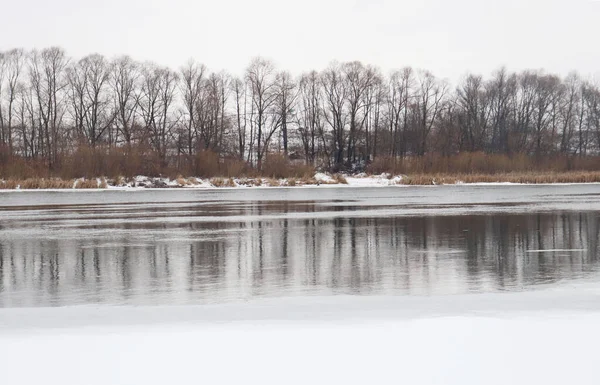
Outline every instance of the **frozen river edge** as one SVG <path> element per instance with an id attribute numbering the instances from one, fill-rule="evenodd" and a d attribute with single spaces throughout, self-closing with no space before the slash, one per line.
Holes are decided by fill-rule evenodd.
<path id="1" fill-rule="evenodd" d="M 125 306 L 91 305 L 56 307 L 34 307 L 0 308 L 0 333 L 49 329 L 67 329 L 83 327 L 117 327 L 171 324 L 194 324 L 199 325 L 237 323 L 248 324 L 279 323 L 357 323 L 392 320 L 413 320 L 446 317 L 514 317 L 543 315 L 549 313 L 559 316 L 564 315 L 596 313 L 600 316 L 600 286 L 591 279 L 584 281 L 574 281 L 554 287 L 538 286 L 536 290 L 453 295 L 411 296 L 307 296 L 255 299 L 248 301 L 236 301 L 216 304 L 172 306 Z"/>
<path id="2" fill-rule="evenodd" d="M 199 306 L 122 307 L 118 306 L 90 306 L 55 308 L 18 308 L 0 309 L 0 367 L 9 384 L 104 384 L 225 383 L 278 384 L 334 383 L 489 384 L 561 384 L 566 383 L 597 384 L 600 379 L 596 352 L 600 339 L 600 288 L 594 282 L 570 284 L 538 291 L 422 297 L 303 297 Z"/>

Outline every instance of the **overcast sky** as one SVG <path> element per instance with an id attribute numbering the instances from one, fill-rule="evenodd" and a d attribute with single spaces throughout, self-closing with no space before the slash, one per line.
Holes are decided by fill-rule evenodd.
<path id="1" fill-rule="evenodd" d="M 503 64 L 510 69 L 541 68 L 562 74 L 575 70 L 586 76 L 600 76 L 600 2 L 592 0 L 344 0 L 100 0 L 2 0 L 2 20 L 0 24 L 0 49 L 23 47 L 28 49 L 59 45 L 76 58 L 96 52 L 110 56 L 128 54 L 137 60 L 150 60 L 177 69 L 192 57 L 217 70 L 224 69 L 240 75 L 252 57 L 259 55 L 273 60 L 277 66 L 297 74 L 310 69 L 322 69 L 332 61 L 360 60 L 381 67 L 384 71 L 405 66 L 427 69 L 454 82 L 467 71 L 488 74 Z"/>

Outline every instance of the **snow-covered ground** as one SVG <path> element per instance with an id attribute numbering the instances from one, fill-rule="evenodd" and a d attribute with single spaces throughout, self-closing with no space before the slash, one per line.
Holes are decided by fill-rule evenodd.
<path id="1" fill-rule="evenodd" d="M 190 188 L 214 188 L 251 187 L 255 188 L 260 187 L 323 187 L 328 186 L 345 187 L 370 187 L 391 186 L 400 185 L 402 180 L 401 176 L 392 176 L 388 174 L 374 175 L 360 174 L 349 176 L 345 175 L 343 181 L 337 179 L 330 174 L 319 172 L 310 180 L 290 178 L 275 179 L 269 178 L 212 178 L 208 179 L 196 178 L 181 178 L 174 180 L 167 178 L 154 178 L 142 176 L 137 176 L 130 181 L 119 185 L 115 185 L 108 181 L 108 188 L 113 189 L 129 189 L 134 187 L 138 188 L 157 187 L 171 188 L 175 187 Z"/>
<path id="2" fill-rule="evenodd" d="M 330 174 L 319 172 L 311 178 L 283 178 L 277 179 L 260 177 L 252 178 L 199 178 L 195 177 L 171 179 L 166 177 L 157 177 L 137 176 L 133 178 L 116 180 L 104 178 L 96 178 L 93 182 L 97 184 L 98 189 L 125 190 L 136 190 L 152 188 L 168 189 L 172 188 L 199 189 L 230 188 L 261 188 L 284 187 L 371 187 L 406 186 L 403 182 L 403 176 L 399 175 L 394 176 L 385 173 L 378 175 L 368 175 L 364 173 L 348 175 L 342 175 L 344 179 L 339 179 Z M 458 180 L 454 185 L 487 186 L 526 185 L 528 183 L 500 182 L 487 182 L 465 183 Z M 600 184 L 596 182 L 582 182 L 578 183 L 536 183 L 536 185 L 576 185 L 591 184 L 596 185 Z M 81 178 L 73 181 L 73 189 L 80 189 L 77 185 L 86 180 Z M 2 188 L 5 181 L 0 179 L 0 192 L 15 190 Z M 37 190 L 53 191 L 61 189 L 49 188 L 42 188 Z M 16 190 L 24 190 L 17 186 Z"/>
<path id="3" fill-rule="evenodd" d="M 0 373 L 4 384 L 145 384 L 461 384 L 599 384 L 600 380 L 597 349 L 600 343 L 600 287 L 597 283 L 578 283 L 536 291 L 513 293 L 420 297 L 308 297 L 264 300 L 245 303 L 174 307 L 81 307 L 0 309 Z"/>
<path id="4" fill-rule="evenodd" d="M 360 174 L 346 177 L 348 186 L 361 187 L 393 186 L 401 184 L 402 176 L 392 176 L 388 174 L 374 175 Z"/>
<path id="5" fill-rule="evenodd" d="M 150 188 L 181 188 L 196 189 L 250 187 L 254 188 L 265 187 L 308 187 L 331 186 L 367 187 L 390 186 L 401 184 L 402 176 L 393 177 L 389 174 L 373 175 L 360 174 L 349 176 L 339 179 L 330 174 L 318 172 L 311 178 L 282 178 L 278 179 L 261 177 L 249 178 L 244 177 L 238 178 L 199 178 L 195 177 L 170 179 L 166 177 L 149 177 L 140 175 L 129 179 L 121 178 L 117 179 L 97 178 L 91 182 L 100 189 L 106 188 L 111 189 L 128 190 Z M 78 185 L 87 180 L 81 178 L 73 180 L 72 189 L 79 189 Z M 0 191 L 4 190 L 5 181 L 0 178 Z M 39 190 L 54 190 L 54 188 L 43 188 Z M 21 190 L 21 186 L 17 185 L 14 189 Z"/>

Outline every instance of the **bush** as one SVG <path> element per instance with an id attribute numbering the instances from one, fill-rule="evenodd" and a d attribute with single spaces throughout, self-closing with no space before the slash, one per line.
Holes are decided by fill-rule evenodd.
<path id="1" fill-rule="evenodd" d="M 284 156 L 280 154 L 269 154 L 263 163 L 262 170 L 259 170 L 259 173 L 267 177 L 280 179 L 285 178 L 305 178 L 314 176 L 315 172 L 314 167 L 306 165 L 302 163 L 294 163 L 290 161 Z"/>
<path id="2" fill-rule="evenodd" d="M 99 184 L 97 180 L 95 179 L 81 179 L 83 180 L 78 180 L 75 185 L 75 188 L 80 189 L 95 189 L 99 188 Z"/>
<path id="3" fill-rule="evenodd" d="M 344 175 L 340 174 L 334 174 L 332 178 L 338 184 L 348 184 L 348 182 L 345 177 Z"/>
<path id="4" fill-rule="evenodd" d="M 215 177 L 210 179 L 210 183 L 215 187 L 224 187 L 226 182 L 224 181 L 226 180 L 220 177 Z"/>
<path id="5" fill-rule="evenodd" d="M 427 185 L 465 183 L 512 183 L 535 184 L 568 183 L 595 183 L 600 182 L 600 171 L 599 171 L 562 172 L 557 173 L 551 172 L 547 172 L 541 173 L 535 172 L 492 174 L 417 174 L 406 176 L 402 179 L 401 184 L 410 185 Z"/>
<path id="6" fill-rule="evenodd" d="M 510 156 L 503 154 L 486 154 L 482 152 L 462 153 L 450 156 L 444 156 L 436 154 L 428 154 L 420 157 L 414 156 L 401 158 L 387 157 L 378 157 L 367 166 L 367 173 L 376 174 L 388 173 L 392 175 L 409 174 L 487 174 L 491 175 L 515 172 L 521 173 L 534 172 L 598 171 L 600 171 L 600 157 L 571 157 L 562 155 L 538 157 L 524 154 L 514 154 Z"/>

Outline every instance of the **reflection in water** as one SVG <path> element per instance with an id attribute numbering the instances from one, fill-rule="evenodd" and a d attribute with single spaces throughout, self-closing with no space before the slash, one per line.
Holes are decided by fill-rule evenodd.
<path id="1" fill-rule="evenodd" d="M 580 277 L 598 269 L 598 244 L 599 218 L 596 212 L 569 212 L 522 214 L 498 213 L 486 215 L 368 217 L 368 210 L 361 216 L 345 215 L 356 211 L 356 207 L 307 201 L 283 202 L 239 202 L 179 205 L 175 208 L 119 205 L 89 208 L 61 206 L 24 210 L 23 220 L 11 219 L 0 226 L 0 306 L 50 306 L 93 303 L 136 304 L 217 302 L 263 296 L 355 294 L 443 294 L 522 289 L 527 286 Z M 333 211 L 338 215 L 311 218 L 310 212 Z M 160 216 L 177 220 L 142 221 Z"/>

